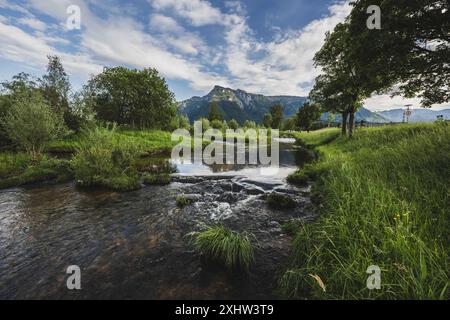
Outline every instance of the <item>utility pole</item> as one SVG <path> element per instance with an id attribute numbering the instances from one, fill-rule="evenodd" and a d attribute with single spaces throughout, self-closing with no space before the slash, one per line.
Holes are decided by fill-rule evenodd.
<path id="1" fill-rule="evenodd" d="M 407 104 L 409 105 L 405 105 L 406 109 L 405 111 L 404 109 L 403 118 L 403 123 L 408 123 L 409 121 L 410 115 L 411 117 L 412 112 L 410 108 L 413 105 L 411 104 Z"/>

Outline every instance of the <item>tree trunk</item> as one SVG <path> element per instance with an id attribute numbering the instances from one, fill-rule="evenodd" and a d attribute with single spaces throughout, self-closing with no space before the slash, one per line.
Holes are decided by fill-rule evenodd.
<path id="1" fill-rule="evenodd" d="M 342 115 L 342 136 L 345 136 L 347 133 L 347 124 L 348 114 L 347 112 L 343 112 Z"/>
<path id="2" fill-rule="evenodd" d="M 355 124 L 355 112 L 353 111 L 351 111 L 349 117 L 349 137 L 351 140 L 353 136 L 353 132 Z"/>

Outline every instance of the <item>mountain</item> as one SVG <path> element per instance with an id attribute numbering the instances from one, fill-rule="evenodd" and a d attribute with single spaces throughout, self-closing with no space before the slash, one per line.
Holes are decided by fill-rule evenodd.
<path id="1" fill-rule="evenodd" d="M 382 116 L 363 107 L 356 112 L 355 117 L 355 122 L 357 123 L 363 120 L 367 123 L 386 123 L 390 122 L 388 119 Z M 342 117 L 340 115 L 336 115 L 335 119 L 334 120 L 335 123 L 339 123 L 342 121 Z M 328 113 L 325 113 L 322 115 L 320 120 L 325 121 L 329 120 L 328 119 Z"/>
<path id="2" fill-rule="evenodd" d="M 210 107 L 212 102 L 217 102 L 221 111 L 224 115 L 224 119 L 228 121 L 235 118 L 239 123 L 243 123 L 247 120 L 253 120 L 261 124 L 264 114 L 269 113 L 270 107 L 276 104 L 282 104 L 285 108 L 285 117 L 289 117 L 295 115 L 300 107 L 306 102 L 307 97 L 287 96 L 267 96 L 256 94 L 248 93 L 242 90 L 235 90 L 219 86 L 215 86 L 212 91 L 205 96 L 201 97 L 194 97 L 179 103 L 180 110 L 184 114 L 192 121 L 196 120 L 201 117 L 208 117 Z"/>
<path id="3" fill-rule="evenodd" d="M 428 109 L 412 109 L 412 113 L 410 117 L 409 122 L 432 122 L 436 121 L 438 115 L 443 115 L 445 120 L 450 120 L 450 109 L 442 110 L 437 111 Z M 403 122 L 403 115 L 404 109 L 393 109 L 379 112 L 377 113 L 385 118 L 387 118 L 391 122 Z"/>
<path id="4" fill-rule="evenodd" d="M 180 110 L 183 114 L 187 115 L 191 122 L 201 117 L 208 117 L 212 102 L 217 102 L 221 111 L 224 115 L 224 119 L 228 121 L 235 118 L 241 124 L 248 120 L 252 120 L 261 124 L 264 114 L 269 113 L 270 107 L 276 104 L 282 104 L 285 108 L 285 117 L 290 117 L 295 115 L 300 107 L 306 102 L 307 97 L 291 96 L 267 96 L 249 93 L 242 90 L 235 90 L 219 86 L 215 86 L 212 91 L 205 96 L 201 97 L 193 97 L 179 103 Z M 370 111 L 362 107 L 356 114 L 356 122 L 363 121 L 375 123 L 386 123 L 390 121 L 381 115 Z M 321 120 L 327 121 L 328 114 L 323 114 Z M 334 122 L 340 122 L 341 117 L 338 114 Z"/>

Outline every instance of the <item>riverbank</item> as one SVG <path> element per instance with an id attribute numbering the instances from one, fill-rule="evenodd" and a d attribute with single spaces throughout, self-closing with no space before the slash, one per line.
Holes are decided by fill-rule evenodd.
<path id="1" fill-rule="evenodd" d="M 294 240 L 291 266 L 280 280 L 280 286 L 284 296 L 292 298 L 345 299 L 449 299 L 449 273 L 448 266 L 449 229 L 450 149 L 450 127 L 444 123 L 370 128 L 357 130 L 352 141 L 342 138 L 333 139 L 333 131 L 329 129 L 308 133 L 295 134 L 305 145 L 315 145 L 320 155 L 319 160 L 293 175 L 304 180 L 316 181 L 313 190 L 314 200 L 319 204 L 320 218 L 314 223 L 300 226 Z M 369 290 L 366 286 L 368 268 L 373 265 L 381 267 L 381 290 Z"/>
<path id="2" fill-rule="evenodd" d="M 8 151 L 0 153 L 0 189 L 33 184 L 38 184 L 69 181 L 74 179 L 75 174 L 71 160 L 86 137 L 81 134 L 68 137 L 66 139 L 53 141 L 47 144 L 45 148 L 45 154 L 37 161 L 33 161 L 29 155 L 23 152 L 18 152 Z M 116 130 L 111 132 L 111 143 L 118 146 L 122 145 L 133 146 L 137 151 L 140 157 L 135 164 L 140 171 L 146 171 L 146 167 L 151 167 L 146 158 L 159 154 L 170 153 L 171 149 L 176 143 L 171 141 L 171 134 L 168 132 L 152 130 L 143 131 L 121 130 Z"/>

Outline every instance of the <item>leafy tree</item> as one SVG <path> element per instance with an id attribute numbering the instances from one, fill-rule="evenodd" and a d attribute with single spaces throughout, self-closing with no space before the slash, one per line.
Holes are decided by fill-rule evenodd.
<path id="1" fill-rule="evenodd" d="M 332 33 L 327 33 L 324 45 L 316 54 L 314 60 L 316 66 L 320 66 L 326 75 L 324 83 L 328 83 L 328 89 L 335 89 L 328 93 L 332 96 L 338 96 L 341 102 L 345 102 L 347 107 L 343 114 L 348 114 L 349 120 L 349 126 L 348 135 L 351 139 L 353 134 L 355 115 L 358 109 L 362 104 L 362 100 L 370 96 L 380 86 L 379 79 L 368 75 L 370 71 L 362 61 L 355 60 L 352 47 L 355 41 L 350 34 L 348 22 L 337 24 Z"/>
<path id="2" fill-rule="evenodd" d="M 289 131 L 292 130 L 296 130 L 296 124 L 297 120 L 295 116 L 294 117 L 290 117 L 286 119 L 285 120 L 283 124 L 283 130 Z"/>
<path id="3" fill-rule="evenodd" d="M 248 120 L 246 120 L 244 124 L 244 128 L 249 129 L 256 129 L 257 127 L 257 126 L 256 122 Z"/>
<path id="4" fill-rule="evenodd" d="M 328 128 L 329 127 L 331 127 L 333 122 L 335 121 L 336 117 L 336 115 L 334 113 L 330 112 L 328 112 L 327 117 Z"/>
<path id="5" fill-rule="evenodd" d="M 308 102 L 301 107 L 300 107 L 296 116 L 297 120 L 297 126 L 309 132 L 312 128 L 313 124 L 319 119 L 321 115 L 321 111 L 319 106 L 320 105 Z"/>
<path id="6" fill-rule="evenodd" d="M 8 112 L 12 107 L 15 101 L 20 97 L 38 90 L 37 81 L 30 75 L 26 73 L 20 73 L 14 76 L 13 76 L 11 81 L 5 81 L 1 83 L 0 88 L 0 120 L 5 118 Z M 5 129 L 2 121 L 0 121 L 0 147 L 11 147 L 13 143 Z"/>
<path id="7" fill-rule="evenodd" d="M 284 115 L 284 106 L 282 105 L 273 105 L 270 109 L 270 113 L 272 117 L 272 128 L 276 129 L 280 129 L 281 127 Z"/>
<path id="8" fill-rule="evenodd" d="M 263 125 L 267 128 L 271 128 L 272 126 L 273 118 L 272 120 L 272 116 L 269 112 L 268 114 L 265 114 L 263 118 Z"/>
<path id="9" fill-rule="evenodd" d="M 70 90 L 70 84 L 68 75 L 65 71 L 60 59 L 58 56 L 50 56 L 49 54 L 48 59 L 47 74 L 44 75 L 40 81 L 40 85 L 44 98 L 49 102 L 51 107 L 53 111 L 59 115 L 64 116 L 65 113 L 69 111 L 69 105 L 68 98 Z"/>
<path id="10" fill-rule="evenodd" d="M 204 118 L 199 118 L 198 120 L 194 122 L 193 130 L 194 129 L 195 129 L 199 130 L 199 126 L 200 122 L 202 126 L 202 132 L 204 132 L 211 128 L 210 123 L 210 121 L 208 119 Z"/>
<path id="11" fill-rule="evenodd" d="M 422 105 L 428 107 L 436 103 L 444 103 L 450 100 L 450 34 L 450 0 L 358 0 L 352 2 L 353 8 L 347 20 L 349 24 L 351 59 L 359 64 L 364 65 L 366 71 L 366 76 L 377 83 L 376 91 L 384 91 L 395 89 L 394 93 L 409 97 L 419 95 L 422 99 Z M 371 30 L 366 27 L 366 22 L 368 15 L 366 11 L 369 5 L 377 5 L 381 8 L 382 16 L 381 30 Z"/>
<path id="12" fill-rule="evenodd" d="M 230 120 L 228 123 L 228 127 L 231 129 L 236 130 L 240 127 L 239 126 L 238 122 L 234 119 Z"/>
<path id="13" fill-rule="evenodd" d="M 315 84 L 309 95 L 310 100 L 316 103 L 320 104 L 322 111 L 336 113 L 340 113 L 342 117 L 342 122 L 341 127 L 343 136 L 347 135 L 347 124 L 349 115 L 353 101 L 353 97 L 347 90 L 345 82 L 337 75 L 331 76 L 327 74 L 317 76 Z"/>
<path id="14" fill-rule="evenodd" d="M 210 124 L 213 129 L 217 129 L 222 131 L 223 129 L 223 121 L 215 119 L 210 122 Z"/>
<path id="15" fill-rule="evenodd" d="M 177 110 L 173 93 L 169 91 L 166 81 L 160 77 L 156 69 L 132 70 L 122 67 L 105 68 L 103 72 L 90 80 L 86 88 L 92 97 L 93 103 L 93 108 L 100 120 L 111 122 L 115 122 L 120 125 L 128 125 L 134 128 L 147 129 L 167 129 L 172 119 L 176 116 Z"/>
<path id="16" fill-rule="evenodd" d="M 1 120 L 2 124 L 10 139 L 26 150 L 31 156 L 34 161 L 38 159 L 45 145 L 45 143 L 56 137 L 63 132 L 64 127 L 60 117 L 54 113 L 46 100 L 37 91 L 33 91 L 28 94 L 24 94 L 16 98 L 8 111 L 6 116 Z"/>
<path id="17" fill-rule="evenodd" d="M 215 101 L 211 103 L 210 109 L 208 117 L 209 121 L 213 122 L 211 121 L 217 120 L 222 121 L 223 119 L 223 115 L 221 111 L 220 110 L 218 103 Z"/>

